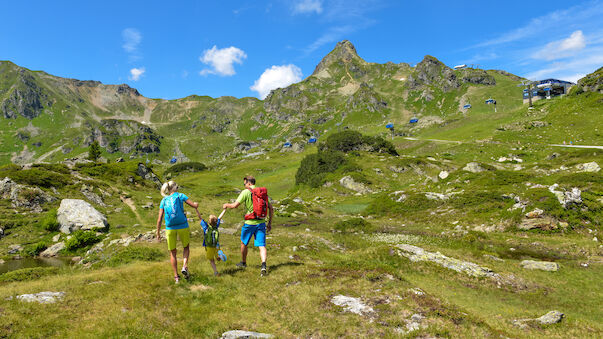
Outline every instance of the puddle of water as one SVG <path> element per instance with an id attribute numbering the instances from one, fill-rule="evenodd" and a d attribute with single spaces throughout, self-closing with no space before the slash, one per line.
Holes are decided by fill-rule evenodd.
<path id="1" fill-rule="evenodd" d="M 71 263 L 71 258 L 24 258 L 17 260 L 8 260 L 4 263 L 0 265 L 0 275 L 7 272 L 24 268 L 41 267 L 46 267 L 53 266 L 58 267 L 72 264 Z"/>

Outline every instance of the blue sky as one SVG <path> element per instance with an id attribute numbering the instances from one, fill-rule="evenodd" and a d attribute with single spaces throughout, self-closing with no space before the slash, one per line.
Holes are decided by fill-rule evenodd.
<path id="1" fill-rule="evenodd" d="M 148 97 L 172 99 L 194 94 L 216 97 L 224 95 L 264 97 L 272 88 L 285 86 L 310 75 L 318 63 L 340 40 L 349 39 L 355 46 L 360 56 L 370 62 L 406 62 L 414 65 L 427 54 L 433 55 L 448 65 L 477 64 L 486 69 L 501 69 L 533 79 L 556 77 L 573 81 L 603 65 L 603 1 L 425 1 L 350 0 L 196 1 L 106 1 L 8 1 L 3 3 L 0 24 L 0 58 L 34 70 L 42 70 L 58 76 L 101 81 L 108 84 L 127 83 Z"/>

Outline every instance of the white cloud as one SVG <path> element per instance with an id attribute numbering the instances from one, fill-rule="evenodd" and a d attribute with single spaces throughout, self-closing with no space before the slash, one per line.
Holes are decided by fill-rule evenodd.
<path id="1" fill-rule="evenodd" d="M 556 41 L 551 42 L 535 53 L 531 56 L 535 59 L 554 60 L 563 58 L 574 55 L 579 51 L 586 47 L 586 40 L 581 30 L 577 30 L 571 34 L 568 38 Z"/>
<path id="2" fill-rule="evenodd" d="M 588 51 L 588 54 L 562 62 L 555 62 L 535 71 L 533 71 L 525 75 L 526 78 L 533 80 L 538 80 L 550 77 L 573 81 L 579 79 L 581 75 L 593 72 L 603 64 L 603 48 L 599 49 L 595 49 Z"/>
<path id="3" fill-rule="evenodd" d="M 133 28 L 127 28 L 122 31 L 123 44 L 122 46 L 127 53 L 133 53 L 137 52 L 139 46 L 142 40 L 142 35 L 137 29 Z"/>
<path id="4" fill-rule="evenodd" d="M 294 64 L 278 66 L 274 65 L 270 68 L 266 69 L 250 88 L 252 90 L 258 93 L 259 97 L 263 99 L 269 94 L 271 90 L 278 88 L 282 88 L 294 83 L 301 81 L 302 77 L 301 69 Z"/>
<path id="5" fill-rule="evenodd" d="M 222 76 L 231 76 L 235 74 L 234 63 L 242 64 L 243 60 L 247 58 L 247 56 L 243 50 L 232 46 L 227 48 L 219 49 L 214 45 L 211 49 L 205 50 L 202 56 L 198 59 L 202 62 L 212 67 L 204 69 L 200 72 L 201 75 L 214 74 Z"/>
<path id="6" fill-rule="evenodd" d="M 293 9 L 293 13 L 296 14 L 306 14 L 314 12 L 317 14 L 319 14 L 323 12 L 322 4 L 322 0 L 301 0 L 296 2 Z"/>
<path id="7" fill-rule="evenodd" d="M 130 75 L 128 78 L 133 81 L 138 81 L 144 74 L 146 72 L 145 67 L 140 67 L 142 68 L 134 68 L 130 69 Z"/>

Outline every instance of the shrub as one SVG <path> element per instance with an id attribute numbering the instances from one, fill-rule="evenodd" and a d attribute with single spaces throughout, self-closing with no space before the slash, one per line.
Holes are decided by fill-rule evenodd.
<path id="1" fill-rule="evenodd" d="M 181 173 L 189 172 L 190 173 L 199 172 L 207 169 L 207 168 L 204 164 L 197 162 L 183 162 L 185 163 L 181 163 L 174 165 L 168 169 L 165 173 L 166 176 L 173 176 L 178 174 Z"/>
<path id="2" fill-rule="evenodd" d="M 43 168 L 35 167 L 25 170 L 20 169 L 20 167 L 14 168 L 15 167 L 4 168 L 5 173 L 2 174 L 9 177 L 16 182 L 28 185 L 44 187 L 63 187 L 69 183 L 69 178 L 67 175 L 50 171 Z"/>
<path id="3" fill-rule="evenodd" d="M 146 247 L 132 246 L 126 248 L 123 250 L 116 253 L 107 260 L 106 264 L 113 267 L 129 263 L 135 261 L 159 261 L 165 256 L 164 252 L 158 249 L 154 248 Z"/>
<path id="4" fill-rule="evenodd" d="M 314 154 L 307 155 L 302 161 L 296 173 L 296 184 L 306 184 L 312 187 L 318 187 L 322 185 L 327 174 L 336 170 L 346 162 L 342 152 L 324 150 Z"/>
<path id="5" fill-rule="evenodd" d="M 335 229 L 344 232 L 359 232 L 357 231 L 369 232 L 375 230 L 372 224 L 361 218 L 353 218 L 346 220 L 340 221 L 335 225 Z"/>
<path id="6" fill-rule="evenodd" d="M 39 278 L 43 276 L 54 274 L 58 271 L 58 267 L 34 267 L 32 268 L 25 268 L 8 272 L 0 275 L 0 282 L 10 282 L 25 281 L 34 280 Z"/>
<path id="7" fill-rule="evenodd" d="M 102 240 L 102 236 L 97 236 L 94 231 L 86 231 L 78 230 L 72 233 L 72 237 L 65 241 L 65 249 L 68 251 L 72 251 L 88 246 L 92 245 Z"/>
<path id="8" fill-rule="evenodd" d="M 392 143 L 378 136 L 365 136 L 356 131 L 347 130 L 330 135 L 325 142 L 319 145 L 319 150 L 325 150 L 340 151 L 346 153 L 362 150 L 365 151 L 379 153 L 386 153 L 394 155 L 398 155 Z"/>
<path id="9" fill-rule="evenodd" d="M 42 228 L 50 232 L 53 232 L 58 231 L 60 225 L 59 224 L 57 220 L 57 209 L 52 209 L 44 216 L 40 223 Z"/>
<path id="10" fill-rule="evenodd" d="M 31 245 L 27 246 L 24 251 L 28 256 L 37 256 L 42 252 L 48 248 L 48 244 L 46 242 L 42 241 Z"/>
<path id="11" fill-rule="evenodd" d="M 402 215 L 410 213 L 414 214 L 440 206 L 443 202 L 436 200 L 431 200 L 426 198 L 424 194 L 417 193 L 415 194 L 408 194 L 407 199 L 402 202 L 396 202 L 391 197 L 386 194 L 380 194 L 371 202 L 365 211 L 369 215 L 383 216 L 388 215 Z"/>

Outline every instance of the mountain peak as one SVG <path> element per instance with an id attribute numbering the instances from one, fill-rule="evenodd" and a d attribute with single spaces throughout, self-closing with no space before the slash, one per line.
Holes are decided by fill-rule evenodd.
<path id="1" fill-rule="evenodd" d="M 349 63 L 355 60 L 362 63 L 366 63 L 363 59 L 359 57 L 354 46 L 349 40 L 344 40 L 337 43 L 334 49 L 328 54 L 324 57 L 314 70 L 313 75 L 314 75 L 327 68 L 331 65 L 337 62 L 341 61 L 345 63 Z"/>

